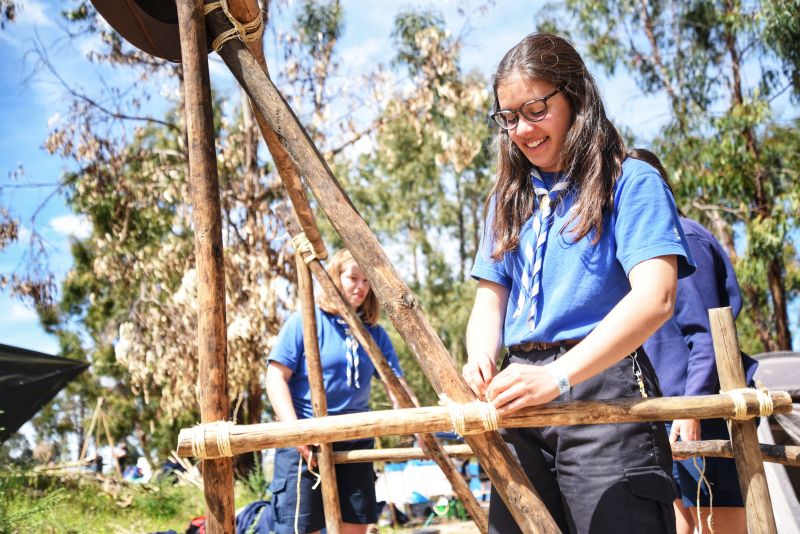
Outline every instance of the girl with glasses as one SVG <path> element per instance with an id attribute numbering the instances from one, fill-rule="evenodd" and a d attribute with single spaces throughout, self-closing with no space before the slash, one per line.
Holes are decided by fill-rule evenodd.
<path id="1" fill-rule="evenodd" d="M 638 159 L 626 159 L 624 141 L 606 116 L 596 83 L 574 47 L 561 37 L 542 33 L 529 35 L 504 55 L 494 76 L 497 165 L 497 179 L 487 199 L 484 236 L 471 273 L 479 283 L 467 331 L 468 362 L 462 373 L 475 394 L 493 403 L 501 414 L 552 401 L 649 397 L 660 395 L 655 373 L 641 344 L 672 315 L 677 279 L 692 273 L 693 267 L 671 194 L 656 169 Z M 671 451 L 663 423 L 639 423 L 508 429 L 503 434 L 562 532 L 593 533 L 627 532 L 670 533 L 676 531 L 672 502 L 676 495 L 671 473 Z M 490 533 L 520 532 L 503 501 L 493 492 L 490 509 Z M 508 350 L 499 370 L 495 362 L 504 345 Z"/>

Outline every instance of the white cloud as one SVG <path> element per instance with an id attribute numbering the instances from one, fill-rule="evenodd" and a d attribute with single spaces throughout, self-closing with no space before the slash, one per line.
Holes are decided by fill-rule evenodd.
<path id="1" fill-rule="evenodd" d="M 54 218 L 50 220 L 49 225 L 54 231 L 61 235 L 74 237 L 80 239 L 84 239 L 90 236 L 92 228 L 90 222 L 84 217 L 73 215 L 62 215 Z"/>
<path id="2" fill-rule="evenodd" d="M 56 25 L 51 17 L 55 16 L 59 16 L 59 11 L 48 7 L 38 0 L 28 0 L 22 3 L 16 13 L 14 24 L 27 25 L 34 25 L 42 28 L 55 27 Z"/>
<path id="3" fill-rule="evenodd" d="M 15 322 L 32 322 L 38 320 L 38 316 L 34 310 L 18 302 L 14 302 L 11 306 L 10 315 L 9 320 Z"/>

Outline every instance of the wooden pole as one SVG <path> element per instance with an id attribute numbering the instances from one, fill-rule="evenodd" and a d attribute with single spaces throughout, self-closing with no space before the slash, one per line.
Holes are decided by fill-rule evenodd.
<path id="1" fill-rule="evenodd" d="M 119 478 L 122 479 L 123 475 L 119 462 L 119 460 L 116 456 L 115 451 L 115 444 L 110 432 L 106 417 L 103 411 L 99 411 L 99 418 L 103 426 L 107 441 L 109 445 L 111 454 L 112 461 L 116 472 Z"/>
<path id="2" fill-rule="evenodd" d="M 752 420 L 742 420 L 730 419 L 729 426 L 732 446 L 743 498 L 745 503 L 748 531 L 752 534 L 775 534 L 777 530 L 760 450 L 755 424 Z M 731 308 L 709 309 L 709 317 L 720 385 L 723 392 L 747 387 Z"/>
<path id="3" fill-rule="evenodd" d="M 315 254 L 319 258 L 324 260 L 327 256 L 327 251 L 314 219 L 313 213 L 307 199 L 300 175 L 291 158 L 275 132 L 261 113 L 253 106 L 255 118 L 274 163 L 291 203 L 292 209 L 306 236 L 311 243 Z M 261 14 L 256 0 L 229 0 L 229 8 L 233 16 L 243 24 L 253 21 Z M 261 39 L 246 43 L 263 72 L 268 76 L 268 69 L 264 55 Z"/>
<path id="4" fill-rule="evenodd" d="M 230 430 L 231 447 L 234 454 L 278 447 L 296 446 L 311 442 L 328 442 L 388 435 L 398 435 L 423 432 L 449 431 L 454 427 L 449 406 L 432 406 L 419 408 L 377 411 L 287 422 L 277 422 L 254 425 L 235 425 Z M 598 401 L 555 402 L 539 406 L 524 408 L 505 416 L 498 416 L 498 427 L 532 427 L 658 421 L 669 421 L 681 418 L 693 418 L 700 419 L 730 417 L 736 412 L 736 401 L 727 394 L 694 397 L 632 398 Z M 465 426 L 465 432 L 484 431 L 484 402 L 461 405 Z M 792 411 L 791 396 L 786 391 L 770 392 L 776 413 L 787 413 Z M 193 429 L 182 429 L 178 439 L 178 455 L 185 458 L 192 455 Z M 205 432 L 205 448 L 207 456 L 214 457 L 220 454 L 216 441 L 217 429 L 209 426 Z M 750 417 L 758 415 L 759 405 L 756 393 L 747 392 L 743 395 Z"/>
<path id="5" fill-rule="evenodd" d="M 424 460 L 431 459 L 430 455 L 424 448 L 418 447 L 406 447 L 404 448 L 380 449 L 373 450 L 339 451 L 334 453 L 334 461 L 338 464 L 368 462 L 399 462 L 411 460 Z M 476 456 L 467 444 L 459 445 L 442 446 L 445 453 L 451 458 L 467 458 Z"/>
<path id="6" fill-rule="evenodd" d="M 87 451 L 89 440 L 92 436 L 92 432 L 93 432 L 100 409 L 104 399 L 103 397 L 99 397 L 97 400 L 96 406 L 91 419 L 90 424 L 84 438 L 84 440 L 78 461 L 81 462 L 84 460 Z M 97 455 L 98 442 L 95 438 L 95 446 L 96 450 L 95 454 Z"/>
<path id="7" fill-rule="evenodd" d="M 314 416 L 319 418 L 327 416 L 327 401 L 322 369 L 317 331 L 313 285 L 310 272 L 300 254 L 295 254 L 298 277 L 298 290 L 301 302 L 304 348 Z M 332 534 L 339 534 L 341 530 L 341 512 L 332 446 L 330 443 L 320 443 L 319 470 L 321 478 L 324 514 L 326 522 L 326 529 Z"/>
<path id="8" fill-rule="evenodd" d="M 431 458 L 425 449 L 418 447 L 347 451 L 334 452 L 334 459 L 337 464 L 344 463 L 375 462 L 398 462 L 410 460 L 423 460 Z M 672 454 L 687 457 L 715 457 L 734 458 L 731 442 L 726 440 L 704 440 L 700 441 L 677 442 L 672 445 Z M 800 446 L 781 446 L 761 443 L 760 447 L 762 459 L 767 462 L 776 463 L 795 467 L 800 466 Z M 443 447 L 446 454 L 452 458 L 464 458 L 475 457 L 468 445 L 451 445 Z"/>
<path id="9" fill-rule="evenodd" d="M 725 440 L 705 440 L 701 441 L 676 442 L 672 444 L 673 454 L 681 456 L 705 456 L 731 458 L 735 457 L 731 441 Z M 783 464 L 789 466 L 800 467 L 800 446 L 784 446 L 760 443 L 759 446 L 762 460 L 767 462 Z"/>
<path id="10" fill-rule="evenodd" d="M 395 398 L 399 408 L 411 408 L 416 406 L 408 393 L 392 370 L 377 344 L 360 319 L 345 300 L 329 274 L 317 259 L 313 259 L 308 264 L 325 293 L 341 312 L 342 316 L 373 363 L 380 376 L 382 383 L 391 397 Z M 477 500 L 466 482 L 440 444 L 432 434 L 422 433 L 419 438 L 429 455 L 439 466 L 453 488 L 456 495 L 462 502 L 466 510 L 483 534 L 488 533 L 488 516 Z M 293 237 L 300 233 L 301 229 L 296 220 L 283 204 L 276 206 L 275 211 L 283 221 L 288 231 Z"/>
<path id="11" fill-rule="evenodd" d="M 184 81 L 184 94 L 189 154 L 189 162 L 198 282 L 198 322 L 199 396 L 201 419 L 203 423 L 228 419 L 230 410 L 226 360 L 225 294 L 223 254 L 218 176 L 216 162 L 208 64 L 206 52 L 206 33 L 201 0 L 180 0 L 177 2 Z M 203 461 L 203 478 L 206 507 L 206 530 L 209 534 L 234 533 L 235 527 L 232 462 L 230 458 Z"/>
<path id="12" fill-rule="evenodd" d="M 411 349 L 435 390 L 456 402 L 469 402 L 475 399 L 447 351 L 421 311 L 418 302 L 393 267 L 377 239 L 357 212 L 289 106 L 251 53 L 238 40 L 231 40 L 221 47 L 220 56 L 250 97 L 255 107 L 269 122 L 297 168 L 305 178 L 316 199 L 369 281 L 395 327 Z M 524 472 L 498 432 L 490 432 L 465 438 L 476 453 L 498 493 L 503 499 L 521 530 L 526 533 L 559 533 L 558 528 Z M 214 36 L 227 30 L 231 24 L 216 11 L 206 18 Z"/>

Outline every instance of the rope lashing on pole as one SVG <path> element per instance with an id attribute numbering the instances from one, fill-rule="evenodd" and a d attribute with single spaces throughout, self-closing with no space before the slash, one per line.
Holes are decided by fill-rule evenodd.
<path id="1" fill-rule="evenodd" d="M 258 17 L 247 23 L 242 23 L 234 17 L 229 8 L 228 0 L 218 0 L 204 5 L 204 16 L 217 10 L 221 9 L 233 27 L 217 36 L 212 43 L 212 47 L 215 51 L 219 52 L 223 44 L 228 41 L 234 39 L 238 39 L 244 42 L 252 42 L 260 39 L 264 31 L 263 14 L 259 12 Z"/>
<path id="2" fill-rule="evenodd" d="M 459 403 L 451 401 L 446 395 L 440 395 L 440 404 L 448 407 L 450 417 L 453 429 L 456 434 L 460 436 L 475 434 L 497 430 L 498 426 L 498 416 L 496 408 L 493 404 L 489 402 L 475 401 L 467 403 Z M 483 429 L 479 428 L 475 428 L 471 430 L 467 430 L 466 421 L 466 411 L 474 411 L 478 413 L 480 419 L 483 423 Z"/>
<path id="3" fill-rule="evenodd" d="M 307 265 L 316 259 L 322 259 L 317 256 L 313 245 L 304 232 L 301 232 L 291 237 L 291 239 L 296 251 L 302 254 L 303 260 Z"/>
<path id="4" fill-rule="evenodd" d="M 227 421 L 217 421 L 211 423 L 195 425 L 192 430 L 192 452 L 194 457 L 198 459 L 205 459 L 223 457 L 233 457 L 231 442 L 231 429 L 234 423 Z M 214 430 L 216 443 L 219 453 L 218 455 L 208 455 L 206 448 L 206 430 Z"/>
<path id="5" fill-rule="evenodd" d="M 744 420 L 752 418 L 753 416 L 748 415 L 746 400 L 744 396 L 744 392 L 755 392 L 759 408 L 759 417 L 766 417 L 772 415 L 774 408 L 774 404 L 769 391 L 763 384 L 758 383 L 756 388 L 743 388 L 722 392 L 724 394 L 728 394 L 732 399 L 734 403 L 734 412 L 733 419 Z"/>

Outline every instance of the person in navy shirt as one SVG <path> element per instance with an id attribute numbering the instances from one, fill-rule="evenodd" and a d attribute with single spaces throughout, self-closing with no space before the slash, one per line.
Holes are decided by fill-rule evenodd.
<path id="1" fill-rule="evenodd" d="M 320 298 L 316 310 L 317 332 L 329 416 L 368 411 L 372 377 L 378 376 L 373 363 L 352 335 L 334 305 L 325 298 Z M 321 489 L 316 483 L 316 477 L 308 471 L 308 461 L 315 467 L 311 444 L 292 448 L 281 448 L 276 451 L 275 464 L 271 486 L 273 511 L 276 519 L 275 529 L 278 534 L 294 534 L 297 519 L 297 532 L 306 533 L 320 531 L 324 524 Z M 267 393 L 278 421 L 288 421 L 313 417 L 310 389 L 306 366 L 301 315 L 295 311 L 288 319 L 281 330 L 268 358 L 267 377 Z M 404 379 L 397 355 L 385 330 L 378 324 L 379 304 L 364 275 L 347 250 L 340 250 L 331 259 L 328 272 L 350 306 L 357 311 L 389 364 L 410 396 L 415 399 Z M 365 534 L 368 525 L 377 521 L 374 471 L 370 463 L 335 465 L 343 524 L 343 534 Z M 375 440 L 371 439 L 334 443 L 334 450 L 372 449 Z M 298 465 L 303 457 L 300 493 L 296 491 Z M 301 504 L 296 518 L 298 499 Z"/>
<path id="2" fill-rule="evenodd" d="M 716 394 L 720 389 L 708 313 L 711 308 L 730 307 L 735 318 L 743 307 L 740 292 L 734 269 L 726 252 L 713 235 L 697 221 L 684 217 L 679 218 L 697 268 L 693 275 L 679 280 L 674 315 L 644 345 L 656 370 L 664 396 L 690 396 Z M 690 534 L 695 531 L 698 510 L 701 524 L 705 524 L 713 509 L 713 525 L 717 531 L 734 534 L 747 532 L 745 511 L 734 459 L 709 457 L 696 459 L 678 459 L 673 465 L 673 475 L 682 496 L 675 503 L 678 534 Z M 670 442 L 718 439 L 731 440 L 724 419 L 678 419 L 669 424 Z M 659 159 L 652 152 L 634 148 L 629 154 L 653 164 L 669 187 L 668 176 Z M 751 381 L 757 366 L 757 361 L 742 353 L 742 361 L 747 381 Z M 707 482 L 700 483 L 701 471 Z M 698 486 L 700 491 L 699 511 L 697 497 Z"/>
<path id="3" fill-rule="evenodd" d="M 504 55 L 494 74 L 497 176 L 487 201 L 484 236 L 471 273 L 479 283 L 467 330 L 468 359 L 462 374 L 476 395 L 493 403 L 501 415 L 557 399 L 566 401 L 660 396 L 655 373 L 641 344 L 672 315 L 677 278 L 692 273 L 693 267 L 671 193 L 653 166 L 626 156 L 623 139 L 606 116 L 597 86 L 577 51 L 564 38 L 538 32 L 528 36 Z M 503 434 L 561 531 L 577 533 L 641 532 L 652 534 L 675 532 L 675 518 L 672 503 L 677 494 L 671 475 L 671 452 L 663 422 L 504 429 Z M 521 531 L 494 490 L 490 499 L 490 532 L 507 534 Z M 504 346 L 509 349 L 498 373 L 496 360 Z"/>

